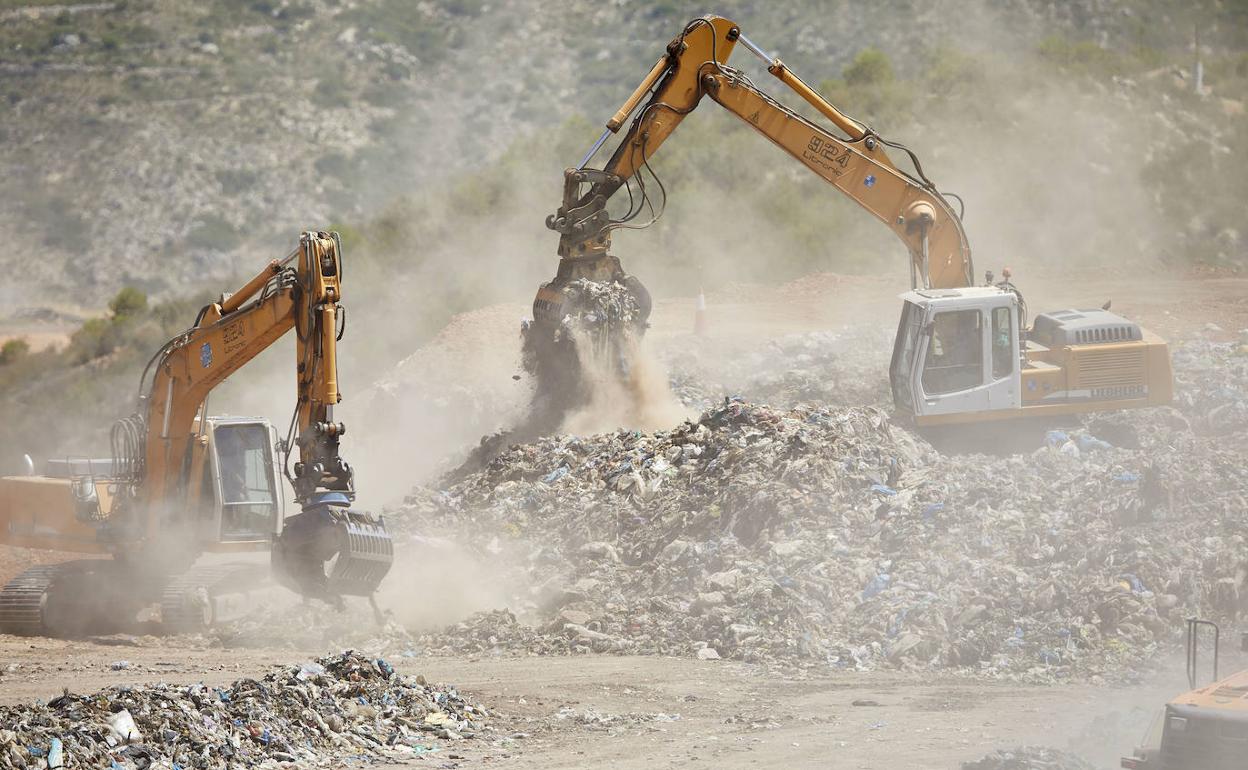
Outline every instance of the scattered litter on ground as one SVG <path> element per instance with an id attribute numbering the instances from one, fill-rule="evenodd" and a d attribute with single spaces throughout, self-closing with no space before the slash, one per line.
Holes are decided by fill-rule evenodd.
<path id="1" fill-rule="evenodd" d="M 1095 766 L 1077 756 L 1051 748 L 1028 746 L 1010 750 L 996 751 L 979 760 L 962 764 L 963 770 L 1098 770 Z"/>
<path id="2" fill-rule="evenodd" d="M 240 679 L 227 688 L 163 684 L 112 687 L 87 696 L 66 692 L 43 705 L 0 706 L 0 768 L 42 768 L 51 766 L 54 757 L 68 767 L 146 768 L 150 767 L 221 768 L 257 765 L 295 767 L 325 766 L 343 761 L 395 761 L 441 750 L 445 743 L 492 735 L 487 709 L 466 699 L 451 687 L 427 684 L 423 678 L 397 674 L 387 661 L 349 652 L 273 671 L 261 679 Z"/>

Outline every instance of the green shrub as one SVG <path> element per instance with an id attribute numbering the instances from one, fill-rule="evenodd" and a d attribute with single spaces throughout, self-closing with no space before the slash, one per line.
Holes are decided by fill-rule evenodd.
<path id="1" fill-rule="evenodd" d="M 1123 55 L 1111 49 L 1104 48 L 1089 40 L 1074 41 L 1056 33 L 1045 38 L 1039 43 L 1037 51 L 1042 59 L 1063 70 L 1076 74 L 1105 77 L 1124 74 L 1126 70 Z"/>
<path id="2" fill-rule="evenodd" d="M 215 175 L 225 195 L 234 196 L 252 189 L 259 182 L 260 176 L 258 172 L 248 169 L 221 169 Z"/>
<path id="3" fill-rule="evenodd" d="M 859 52 L 852 61 L 843 71 L 844 80 L 849 87 L 874 86 L 893 82 L 895 78 L 895 73 L 891 62 L 887 55 L 875 48 L 866 48 Z"/>
<path id="4" fill-rule="evenodd" d="M 241 244 L 241 237 L 237 229 L 222 217 L 216 214 L 209 214 L 201 216 L 186 236 L 186 243 L 190 248 L 219 251 L 231 251 Z"/>
<path id="5" fill-rule="evenodd" d="M 70 348 L 72 355 L 72 363 L 83 363 L 109 354 L 116 348 L 116 334 L 113 326 L 107 319 L 99 318 L 94 318 L 86 320 L 81 327 L 71 335 Z"/>
<path id="6" fill-rule="evenodd" d="M 6 341 L 0 348 L 0 365 L 8 365 L 26 356 L 30 350 L 30 344 L 23 338 L 14 338 Z"/>
<path id="7" fill-rule="evenodd" d="M 109 302 L 108 306 L 114 320 L 119 322 L 142 315 L 147 309 L 147 297 L 143 292 L 136 288 L 128 286 L 120 290 L 116 296 Z"/>

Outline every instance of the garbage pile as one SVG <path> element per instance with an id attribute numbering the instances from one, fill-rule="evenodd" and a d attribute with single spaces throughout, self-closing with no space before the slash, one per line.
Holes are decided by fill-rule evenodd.
<path id="1" fill-rule="evenodd" d="M 243 679 L 226 688 L 161 684 L 132 687 L 112 687 L 90 695 L 63 694 L 44 705 L 0 706 L 0 768 L 89 767 L 138 768 L 157 767 L 220 768 L 279 763 L 291 767 L 324 766 L 349 757 L 375 761 L 404 759 L 442 750 L 437 741 L 473 738 L 489 731 L 487 710 L 467 700 L 451 687 L 428 685 L 422 678 L 399 675 L 386 661 L 349 652 L 279 669 L 260 679 Z"/>
<path id="2" fill-rule="evenodd" d="M 1191 421 L 1194 429 L 1200 432 L 1223 435 L 1248 430 L 1248 330 L 1244 330 L 1239 343 L 1223 343 L 1200 339 L 1188 340 L 1175 348 L 1172 355 L 1176 384 L 1175 406 Z"/>
<path id="3" fill-rule="evenodd" d="M 997 751 L 977 761 L 962 763 L 962 770 L 1098 770 L 1095 766 L 1075 755 L 1054 749 L 1044 747 L 1028 746 L 1015 749 Z"/>
<path id="4" fill-rule="evenodd" d="M 788 408 L 804 403 L 847 406 L 882 405 L 890 402 L 887 379 L 888 353 L 892 343 L 892 332 L 881 328 L 858 326 L 834 330 L 792 334 L 738 350 L 732 340 L 696 338 L 673 340 L 663 354 L 673 393 L 687 406 L 702 410 L 710 408 L 727 397 L 741 395 L 756 403 Z"/>
<path id="5" fill-rule="evenodd" d="M 1143 410 L 1090 420 L 1084 429 L 1049 433 L 1047 444 L 1027 455 L 942 455 L 874 408 L 798 407 L 787 411 L 731 400 L 672 430 L 547 438 L 513 448 L 443 489 L 417 489 L 388 520 L 393 530 L 454 538 L 517 588 L 508 606 L 517 616 L 482 615 L 420 640 L 427 652 L 528 653 L 626 652 L 868 668 L 959 669 L 986 676 L 1048 681 L 1071 676 L 1124 675 L 1179 638 L 1185 615 L 1230 618 L 1244 610 L 1244 528 L 1248 514 L 1248 480 L 1239 439 L 1198 434 L 1186 414 L 1172 409 Z M 1101 428 L 1132 438 L 1132 449 L 1097 435 Z M 1222 359 L 1235 354 L 1230 346 L 1200 353 Z M 1192 376 L 1207 388 L 1218 387 L 1213 376 Z"/>

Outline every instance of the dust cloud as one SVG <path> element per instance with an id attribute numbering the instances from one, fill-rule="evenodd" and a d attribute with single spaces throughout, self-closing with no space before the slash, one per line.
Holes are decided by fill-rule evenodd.
<path id="1" fill-rule="evenodd" d="M 623 356 L 628 362 L 627 373 L 621 378 L 616 358 L 593 343 L 588 334 L 578 332 L 576 339 L 581 380 L 588 387 L 589 401 L 565 416 L 558 432 L 579 435 L 608 432 L 621 428 L 644 430 L 653 430 L 669 427 L 695 414 L 675 397 L 669 385 L 666 371 L 645 342 L 631 335 L 622 337 Z"/>

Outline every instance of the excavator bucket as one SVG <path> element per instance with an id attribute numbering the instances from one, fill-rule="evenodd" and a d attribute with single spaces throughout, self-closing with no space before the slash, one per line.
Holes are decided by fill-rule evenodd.
<path id="1" fill-rule="evenodd" d="M 285 586 L 307 597 L 320 599 L 337 604 L 343 595 L 372 596 L 393 564 L 393 543 L 381 518 L 348 509 L 346 496 L 339 493 L 324 493 L 305 505 L 302 512 L 286 519 L 282 534 L 277 539 L 271 552 L 274 577 Z"/>
<path id="2" fill-rule="evenodd" d="M 610 256 L 594 260 L 561 260 L 560 269 L 555 279 L 541 286 L 533 304 L 533 321 L 522 326 L 522 362 L 527 372 L 535 376 L 538 396 L 556 413 L 552 421 L 557 425 L 563 412 L 578 407 L 590 399 L 592 386 L 583 376 L 591 361 L 596 361 L 621 381 L 627 380 L 635 347 L 647 327 L 652 304 L 650 294 L 637 278 L 624 273 L 616 259 Z"/>
<path id="3" fill-rule="evenodd" d="M 341 525 L 345 531 L 345 538 L 328 576 L 328 587 L 331 592 L 344 595 L 372 596 L 392 566 L 394 555 L 393 542 L 381 519 L 372 520 L 364 514 L 348 512 L 348 520 Z"/>

